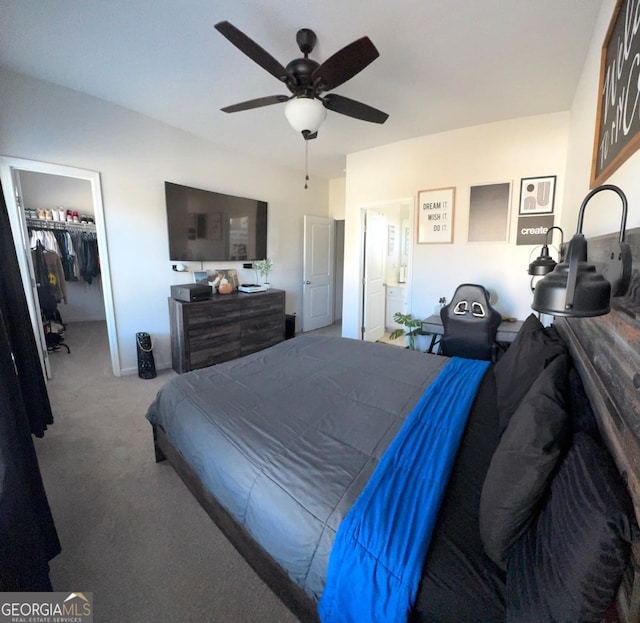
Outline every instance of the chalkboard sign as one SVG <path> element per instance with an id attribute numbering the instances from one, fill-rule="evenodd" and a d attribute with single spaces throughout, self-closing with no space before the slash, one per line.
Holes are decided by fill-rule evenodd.
<path id="1" fill-rule="evenodd" d="M 591 179 L 591 188 L 601 184 L 640 147 L 640 0 L 618 0 L 616 4 L 602 50 L 600 74 L 598 109 L 596 122 Z"/>

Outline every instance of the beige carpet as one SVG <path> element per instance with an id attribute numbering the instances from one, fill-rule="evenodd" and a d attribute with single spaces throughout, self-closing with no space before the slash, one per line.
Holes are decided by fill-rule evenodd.
<path id="1" fill-rule="evenodd" d="M 71 355 L 63 349 L 50 355 L 54 377 L 48 385 L 55 421 L 43 438 L 35 441 L 43 478 L 62 545 L 62 553 L 51 562 L 51 579 L 55 591 L 93 591 L 96 623 L 174 623 L 192 622 L 239 623 L 243 622 L 292 623 L 298 620 L 282 605 L 218 531 L 167 462 L 155 464 L 151 428 L 144 416 L 158 388 L 174 375 L 173 371 L 163 371 L 153 380 L 143 380 L 135 376 L 116 378 L 111 375 L 105 323 L 77 323 L 68 325 L 64 341 L 71 347 Z"/>

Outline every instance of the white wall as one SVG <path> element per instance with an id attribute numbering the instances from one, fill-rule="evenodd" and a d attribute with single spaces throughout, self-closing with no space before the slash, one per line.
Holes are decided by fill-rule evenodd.
<path id="1" fill-rule="evenodd" d="M 565 112 L 478 126 L 412 139 L 349 155 L 347 159 L 345 257 L 345 280 L 343 314 L 343 336 L 356 337 L 361 312 L 359 275 L 361 271 L 361 210 L 365 207 L 406 197 L 416 197 L 418 190 L 456 186 L 453 244 L 415 245 L 415 234 L 409 282 L 411 297 L 408 304 L 409 312 L 418 317 L 430 315 L 441 296 L 450 299 L 458 283 L 473 282 L 484 284 L 497 297 L 496 306 L 503 315 L 524 318 L 529 314 L 532 297 L 527 269 L 534 247 L 515 245 L 520 178 L 534 176 L 557 175 L 556 222 L 561 214 L 568 139 L 569 113 Z M 512 181 L 510 236 L 508 243 L 467 243 L 469 187 L 474 184 Z"/>
<path id="2" fill-rule="evenodd" d="M 170 348 L 167 298 L 172 284 L 185 282 L 185 275 L 171 271 L 168 252 L 164 192 L 164 180 L 217 191 L 257 198 L 269 202 L 268 254 L 274 261 L 271 285 L 287 291 L 286 312 L 301 314 L 302 254 L 303 214 L 328 216 L 328 181 L 320 180 L 304 191 L 300 173 L 282 169 L 223 150 L 208 142 L 113 104 L 67 89 L 0 69 L 0 154 L 99 171 L 101 175 L 121 368 L 124 373 L 137 371 L 135 336 L 136 331 L 146 331 L 153 335 L 156 367 L 170 366 Z M 239 268 L 240 279 L 253 280 L 252 270 L 244 278 L 240 263 L 225 263 L 224 267 Z"/>
<path id="3" fill-rule="evenodd" d="M 601 49 L 616 4 L 615 0 L 603 0 L 602 6 L 588 54 L 586 58 L 580 82 L 574 98 L 571 114 L 564 203 L 566 207 L 562 220 L 562 226 L 569 235 L 576 231 L 578 213 L 581 203 L 589 191 L 590 178 L 598 95 Z M 587 236 L 618 231 L 620 226 L 621 204 L 617 196 L 609 191 L 598 193 L 590 202 L 585 211 L 584 232 Z M 627 227 L 640 227 L 640 150 L 629 158 L 605 183 L 619 186 L 627 196 L 629 207 Z"/>
<path id="4" fill-rule="evenodd" d="M 343 220 L 345 217 L 345 200 L 346 180 L 345 176 L 340 178 L 336 178 L 329 181 L 329 214 L 328 216 L 337 220 Z"/>

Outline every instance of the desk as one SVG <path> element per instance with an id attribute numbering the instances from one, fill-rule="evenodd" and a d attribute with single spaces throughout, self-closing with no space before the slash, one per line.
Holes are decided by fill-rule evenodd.
<path id="1" fill-rule="evenodd" d="M 423 334 L 428 334 L 433 336 L 429 348 L 427 352 L 432 352 L 437 337 L 445 334 L 440 315 L 434 314 L 422 321 L 421 328 Z M 513 342 L 523 323 L 520 319 L 515 321 L 502 321 L 497 330 L 496 338 L 496 342 L 501 343 L 509 343 Z"/>

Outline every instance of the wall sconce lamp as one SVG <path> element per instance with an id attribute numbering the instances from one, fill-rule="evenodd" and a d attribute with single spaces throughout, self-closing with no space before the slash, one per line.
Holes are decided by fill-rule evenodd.
<path id="1" fill-rule="evenodd" d="M 553 226 L 546 231 L 545 242 L 542 248 L 540 256 L 533 262 L 529 264 L 528 274 L 532 276 L 544 276 L 554 270 L 557 264 L 550 255 L 549 250 L 549 234 L 554 230 L 560 231 L 561 238 L 560 247 L 560 261 L 562 261 L 562 247 L 564 240 L 564 232 L 559 226 Z"/>
<path id="2" fill-rule="evenodd" d="M 590 191 L 582 202 L 579 213 L 577 231 L 570 242 L 566 258 L 536 284 L 532 308 L 540 313 L 566 317 L 587 317 L 603 315 L 610 312 L 610 297 L 625 294 L 630 282 L 632 260 L 629 245 L 625 243 L 627 211 L 627 199 L 621 189 L 613 185 L 602 185 Z M 587 240 L 582 233 L 585 207 L 595 194 L 607 190 L 614 191 L 622 201 L 622 216 L 618 241 L 605 241 L 605 251 L 596 259 L 589 261 Z"/>

